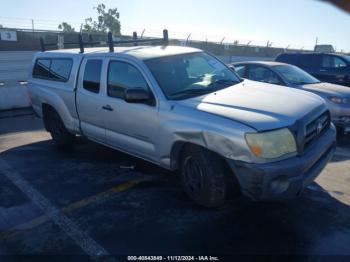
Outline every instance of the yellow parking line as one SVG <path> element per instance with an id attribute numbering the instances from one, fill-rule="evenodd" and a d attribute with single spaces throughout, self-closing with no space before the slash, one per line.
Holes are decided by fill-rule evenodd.
<path id="1" fill-rule="evenodd" d="M 117 193 L 122 192 L 134 187 L 142 182 L 148 181 L 152 180 L 149 177 L 145 178 L 146 177 L 141 177 L 118 185 L 108 190 L 86 198 L 71 204 L 66 207 L 62 208 L 61 211 L 65 213 L 68 212 L 84 207 L 92 203 L 95 203 L 103 199 L 105 199 Z"/>
<path id="2" fill-rule="evenodd" d="M 143 182 L 153 180 L 148 177 L 140 177 L 142 178 L 137 178 L 115 186 L 105 191 L 70 204 L 67 206 L 60 209 L 60 213 L 68 213 L 79 209 L 108 198 L 117 193 L 122 192 L 134 187 L 139 184 Z M 4 239 L 13 237 L 23 233 L 43 224 L 50 219 L 45 215 L 41 215 L 41 216 L 24 223 L 17 225 L 12 228 L 0 233 L 0 239 Z"/>

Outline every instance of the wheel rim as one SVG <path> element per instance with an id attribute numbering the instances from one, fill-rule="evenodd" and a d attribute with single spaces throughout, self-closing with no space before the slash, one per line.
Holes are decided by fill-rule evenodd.
<path id="1" fill-rule="evenodd" d="M 200 193 L 202 189 L 203 185 L 203 172 L 201 167 L 198 162 L 191 157 L 187 157 L 184 163 L 184 185 L 186 190 L 192 197 L 197 198 Z"/>

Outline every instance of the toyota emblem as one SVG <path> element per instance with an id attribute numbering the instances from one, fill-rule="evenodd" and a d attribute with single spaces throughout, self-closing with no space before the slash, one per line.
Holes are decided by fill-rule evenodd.
<path id="1" fill-rule="evenodd" d="M 320 134 L 323 128 L 323 124 L 320 120 L 317 124 L 316 131 L 317 134 Z"/>

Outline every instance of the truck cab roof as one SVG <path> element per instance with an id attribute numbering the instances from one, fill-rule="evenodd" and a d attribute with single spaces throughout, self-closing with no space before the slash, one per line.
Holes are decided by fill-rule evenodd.
<path id="1" fill-rule="evenodd" d="M 121 54 L 131 56 L 141 60 L 145 60 L 150 59 L 162 57 L 198 52 L 203 52 L 199 49 L 189 47 L 173 46 L 169 46 L 161 45 L 159 46 L 143 46 L 121 47 L 115 47 L 114 53 L 109 51 L 108 47 L 99 47 L 85 48 L 84 54 L 80 54 L 80 49 L 77 48 L 73 49 L 64 49 L 51 51 L 47 51 L 39 53 L 36 57 L 48 57 L 64 55 L 75 56 L 83 56 L 106 55 L 108 56 L 113 55 L 117 56 Z"/>

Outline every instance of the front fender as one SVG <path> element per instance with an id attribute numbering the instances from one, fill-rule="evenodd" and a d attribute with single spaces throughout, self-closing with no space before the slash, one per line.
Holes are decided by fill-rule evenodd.
<path id="1" fill-rule="evenodd" d="M 220 125 L 206 125 L 194 124 L 193 122 L 167 121 L 161 125 L 161 134 L 159 143 L 160 161 L 161 165 L 169 169 L 176 169 L 179 155 L 181 151 L 182 146 L 186 144 L 194 144 L 205 148 L 218 154 L 223 157 L 247 162 L 251 162 L 252 160 L 250 151 L 246 144 L 244 137 L 244 133 L 250 131 L 249 127 L 231 122 L 232 129 L 227 127 L 229 126 L 220 127 Z"/>

